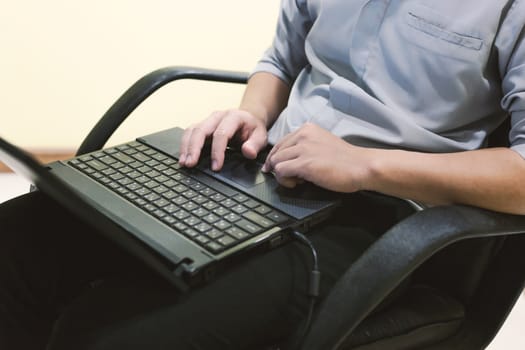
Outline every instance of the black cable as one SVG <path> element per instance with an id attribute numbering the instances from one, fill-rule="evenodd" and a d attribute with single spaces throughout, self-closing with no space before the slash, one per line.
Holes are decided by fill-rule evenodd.
<path id="1" fill-rule="evenodd" d="M 316 250 L 312 242 L 305 236 L 301 233 L 294 230 L 292 233 L 292 237 L 296 239 L 303 244 L 310 248 L 312 254 L 313 264 L 310 274 L 309 286 L 308 295 L 310 299 L 308 310 L 308 312 L 304 326 L 302 330 L 297 337 L 295 342 L 294 349 L 300 349 L 304 340 L 310 329 L 312 321 L 315 306 L 320 290 L 320 280 L 321 274 L 319 270 L 318 263 L 318 255 Z"/>

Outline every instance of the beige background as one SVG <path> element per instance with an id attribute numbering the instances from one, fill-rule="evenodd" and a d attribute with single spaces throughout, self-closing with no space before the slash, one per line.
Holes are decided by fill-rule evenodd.
<path id="1" fill-rule="evenodd" d="M 233 70 L 250 71 L 262 53 L 271 43 L 280 0 L 191 0 L 94 0 L 88 1 L 54 0 L 43 1 L 29 0 L 12 1 L 2 0 L 0 15 L 0 135 L 30 150 L 58 151 L 75 148 L 99 118 L 123 91 L 144 74 L 158 68 L 173 65 L 186 65 Z M 111 140 L 111 143 L 123 142 L 140 135 L 176 125 L 185 126 L 208 115 L 213 110 L 237 106 L 243 86 L 222 85 L 214 83 L 198 83 L 185 81 L 174 83 L 162 89 L 137 110 Z"/>

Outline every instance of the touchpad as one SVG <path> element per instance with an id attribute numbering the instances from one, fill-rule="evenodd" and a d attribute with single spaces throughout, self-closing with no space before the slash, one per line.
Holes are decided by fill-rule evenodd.
<path id="1" fill-rule="evenodd" d="M 217 175 L 221 176 L 242 186 L 249 188 L 259 184 L 265 181 L 268 175 L 261 172 L 261 169 L 263 165 L 255 160 L 250 160 L 245 158 L 240 154 L 236 152 L 232 152 L 227 155 L 225 163 L 222 169 Z"/>

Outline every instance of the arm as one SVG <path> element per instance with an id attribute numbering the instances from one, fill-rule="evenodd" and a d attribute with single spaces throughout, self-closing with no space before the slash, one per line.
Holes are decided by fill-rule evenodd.
<path id="1" fill-rule="evenodd" d="M 327 131 L 313 124 L 307 124 L 297 131 L 287 136 L 277 144 L 269 155 L 263 170 L 274 172 L 279 182 L 285 186 L 292 187 L 304 180 L 312 182 L 322 187 L 341 192 L 352 192 L 360 190 L 369 190 L 431 204 L 440 204 L 461 203 L 509 213 L 525 214 L 525 188 L 521 183 L 525 176 L 525 160 L 515 151 L 505 148 L 496 148 L 445 154 L 434 154 L 395 150 L 373 149 L 359 147 L 349 144 Z"/>
<path id="2" fill-rule="evenodd" d="M 290 87 L 280 79 L 270 73 L 260 72 L 253 75 L 249 80 L 240 105 L 239 109 L 250 113 L 257 118 L 263 121 L 264 125 L 269 128 L 277 118 L 286 105 L 290 91 Z"/>
<path id="3" fill-rule="evenodd" d="M 404 198 L 408 198 L 430 204 L 444 204 L 461 203 L 493 210 L 517 214 L 525 214 L 525 189 L 521 182 L 525 177 L 525 160 L 517 153 L 507 148 L 493 148 L 480 150 L 445 154 L 430 154 L 402 151 L 372 150 L 370 160 L 368 176 L 362 183 L 364 188 Z"/>

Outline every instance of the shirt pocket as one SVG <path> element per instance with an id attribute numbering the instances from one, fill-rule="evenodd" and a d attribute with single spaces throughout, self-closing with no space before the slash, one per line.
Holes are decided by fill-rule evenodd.
<path id="1" fill-rule="evenodd" d="M 462 20 L 462 15 L 458 13 L 452 14 L 444 14 L 424 5 L 418 4 L 414 4 L 406 10 L 404 17 L 403 30 L 406 40 L 417 47 L 434 52 L 440 55 L 458 58 L 467 60 L 477 58 L 483 50 L 484 46 L 484 42 L 481 31 L 464 24 Z"/>

